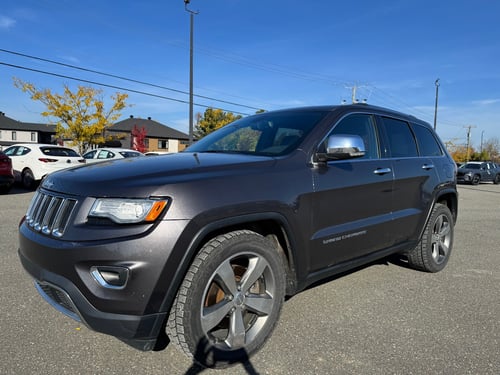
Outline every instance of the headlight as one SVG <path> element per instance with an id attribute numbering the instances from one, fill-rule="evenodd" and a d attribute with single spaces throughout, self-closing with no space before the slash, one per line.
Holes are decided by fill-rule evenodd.
<path id="1" fill-rule="evenodd" d="M 145 222 L 154 222 L 167 206 L 168 200 L 140 199 L 131 199 L 109 198 L 101 198 L 96 200 L 91 209 L 88 216 L 91 217 L 96 217 L 107 218 L 117 223 L 121 224 Z"/>

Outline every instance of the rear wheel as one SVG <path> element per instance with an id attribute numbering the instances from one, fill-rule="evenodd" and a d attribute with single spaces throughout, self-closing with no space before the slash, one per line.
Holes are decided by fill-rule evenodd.
<path id="1" fill-rule="evenodd" d="M 500 174 L 497 174 L 494 179 L 493 182 L 495 184 L 500 184 Z"/>
<path id="2" fill-rule="evenodd" d="M 432 212 L 421 239 L 418 245 L 407 253 L 409 265 L 413 268 L 428 272 L 437 272 L 443 269 L 446 265 L 449 259 L 453 244 L 454 224 L 452 215 L 448 207 L 442 204 L 436 204 Z"/>
<path id="3" fill-rule="evenodd" d="M 33 188 L 35 185 L 35 179 L 32 171 L 28 168 L 22 172 L 22 184 L 24 188 L 29 189 L 33 189 Z"/>
<path id="4" fill-rule="evenodd" d="M 285 273 L 281 258 L 267 239 L 254 232 L 243 230 L 228 233 L 217 237 L 205 244 L 196 257 L 186 275 L 173 304 L 167 324 L 167 333 L 170 339 L 186 354 L 205 367 L 224 367 L 239 362 L 245 362 L 253 353 L 259 349 L 270 335 L 279 317 L 285 294 Z"/>

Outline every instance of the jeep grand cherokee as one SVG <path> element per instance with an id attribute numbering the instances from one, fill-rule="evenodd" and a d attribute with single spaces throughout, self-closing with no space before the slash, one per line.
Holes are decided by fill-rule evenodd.
<path id="1" fill-rule="evenodd" d="M 285 298 L 322 279 L 396 253 L 407 258 L 410 267 L 434 273 L 444 268 L 450 256 L 457 210 L 456 167 L 442 143 L 429 125 L 414 117 L 381 108 L 361 104 L 357 105 L 300 108 L 263 113 L 241 119 L 205 137 L 181 153 L 148 158 L 134 158 L 79 167 L 50 174 L 38 189 L 20 226 L 20 258 L 24 267 L 34 279 L 37 290 L 54 307 L 96 331 L 112 335 L 141 350 L 152 350 L 165 335 L 185 353 L 204 366 L 221 367 L 246 358 L 260 348 L 273 330 Z"/>

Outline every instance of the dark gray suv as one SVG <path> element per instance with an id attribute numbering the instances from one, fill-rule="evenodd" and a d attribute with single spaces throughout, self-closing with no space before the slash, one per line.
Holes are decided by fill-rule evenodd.
<path id="1" fill-rule="evenodd" d="M 152 350 L 172 341 L 185 353 L 204 366 L 221 367 L 246 359 L 261 347 L 277 322 L 284 299 L 325 278 L 393 254 L 401 254 L 410 267 L 429 272 L 439 272 L 447 264 L 453 244 L 453 230 L 457 215 L 456 166 L 430 126 L 414 117 L 372 106 L 358 105 L 309 107 L 269 112 L 243 118 L 205 137 L 183 152 L 151 158 L 133 158 L 78 167 L 49 175 L 38 189 L 20 226 L 20 259 L 41 295 L 57 309 L 97 331 L 112 335 L 141 350 Z"/>

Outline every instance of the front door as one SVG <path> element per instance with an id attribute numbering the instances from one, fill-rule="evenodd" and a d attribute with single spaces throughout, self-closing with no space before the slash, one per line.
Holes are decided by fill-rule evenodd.
<path id="1" fill-rule="evenodd" d="M 353 114 L 343 119 L 335 126 L 330 134 L 351 134 L 358 135 L 364 140 L 366 151 L 364 158 L 345 160 L 331 161 L 319 166 L 313 171 L 314 189 L 312 196 L 312 235 L 311 239 L 310 266 L 313 271 L 364 255 L 390 245 L 394 235 L 392 227 L 392 201 L 393 173 L 390 159 L 380 159 L 380 155 L 377 129 L 373 117 L 365 114 Z"/>

